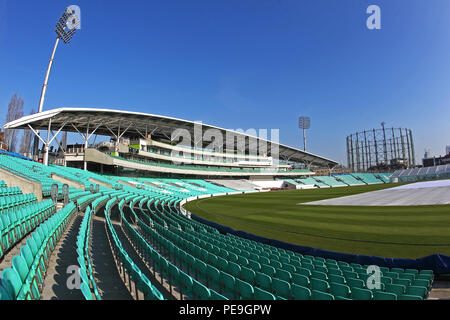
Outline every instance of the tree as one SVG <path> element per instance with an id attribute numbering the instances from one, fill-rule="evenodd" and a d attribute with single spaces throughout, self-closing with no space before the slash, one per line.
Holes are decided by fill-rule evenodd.
<path id="1" fill-rule="evenodd" d="M 6 118 L 6 122 L 10 122 L 17 119 L 21 118 L 23 115 L 23 108 L 24 102 L 22 98 L 16 94 L 14 94 L 9 103 Z M 17 137 L 19 133 L 18 130 L 12 129 L 6 129 L 5 132 L 5 139 L 8 146 L 8 150 L 11 152 L 15 152 L 17 148 Z"/>
<path id="2" fill-rule="evenodd" d="M 31 152 L 31 150 L 33 139 L 32 131 L 28 129 L 25 129 L 23 133 L 21 142 L 20 149 L 19 153 L 23 155 L 28 156 Z M 33 108 L 30 113 L 30 115 L 34 114 L 35 112 Z"/>

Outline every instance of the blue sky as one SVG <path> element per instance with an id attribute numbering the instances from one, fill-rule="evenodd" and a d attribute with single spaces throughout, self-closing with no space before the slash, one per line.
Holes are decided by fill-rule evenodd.
<path id="1" fill-rule="evenodd" d="M 450 0 L 331 1 L 278 0 L 156 1 L 65 1 L 43 0 L 38 1 L 0 0 L 0 122 L 4 123 L 8 102 L 16 91 L 25 100 L 25 112 L 37 107 L 45 71 L 55 38 L 54 25 L 66 6 L 75 4 L 81 7 L 81 27 L 69 45 L 59 44 L 50 78 L 44 110 L 59 107 L 102 107 L 145 112 L 195 120 L 229 129 L 280 128 L 280 143 L 302 147 L 302 137 L 297 125 L 298 117 L 303 114 L 311 117 L 311 128 L 307 133 L 309 151 L 346 164 L 345 137 L 351 133 L 380 126 L 382 120 L 389 126 L 410 128 L 413 132 L 417 159 L 421 159 L 425 148 L 431 149 L 431 155 L 444 154 L 445 146 L 450 144 Z M 381 30 L 369 30 L 366 26 L 366 7 L 376 3 L 381 9 Z"/>

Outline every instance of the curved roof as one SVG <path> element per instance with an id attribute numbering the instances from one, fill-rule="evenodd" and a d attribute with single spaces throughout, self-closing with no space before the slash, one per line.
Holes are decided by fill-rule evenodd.
<path id="1" fill-rule="evenodd" d="M 88 130 L 90 134 L 95 129 L 96 134 L 107 136 L 114 136 L 118 133 L 125 137 L 144 136 L 146 132 L 151 133 L 155 137 L 163 137 L 170 139 L 172 132 L 176 129 L 187 129 L 194 137 L 194 130 L 201 123 L 202 133 L 209 129 L 215 129 L 220 131 L 223 135 L 230 134 L 240 137 L 252 138 L 255 141 L 267 143 L 267 149 L 270 153 L 271 147 L 278 147 L 280 159 L 299 162 L 306 162 L 322 166 L 333 166 L 338 164 L 337 162 L 302 150 L 236 131 L 226 129 L 202 123 L 170 117 L 145 113 L 109 109 L 93 108 L 69 108 L 64 107 L 49 110 L 23 117 L 5 124 L 4 129 L 29 129 L 28 125 L 37 130 L 47 130 L 50 124 L 51 130 L 58 130 L 64 125 L 62 131 L 86 133 Z M 249 139 L 245 139 L 245 147 L 247 152 L 249 145 Z"/>

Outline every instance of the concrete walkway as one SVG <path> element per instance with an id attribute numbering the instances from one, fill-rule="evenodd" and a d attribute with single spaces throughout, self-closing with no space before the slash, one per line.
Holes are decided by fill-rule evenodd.
<path id="1" fill-rule="evenodd" d="M 47 270 L 47 274 L 44 280 L 43 286 L 43 290 L 41 294 L 41 300 L 85 300 L 80 290 L 75 288 L 71 290 L 67 284 L 70 276 L 74 274 L 69 272 L 68 271 L 70 266 L 78 266 L 76 248 L 76 239 L 83 216 L 80 214 L 74 217 L 56 247 L 51 256 Z"/>

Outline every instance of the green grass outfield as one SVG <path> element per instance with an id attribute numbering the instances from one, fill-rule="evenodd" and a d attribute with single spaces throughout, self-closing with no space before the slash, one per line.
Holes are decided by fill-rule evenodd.
<path id="1" fill-rule="evenodd" d="M 404 258 L 417 258 L 437 253 L 450 255 L 450 205 L 379 207 L 296 205 L 301 202 L 307 202 L 383 189 L 393 185 L 375 185 L 319 189 L 280 191 L 214 197 L 193 201 L 184 205 L 185 209 L 205 219 L 253 234 L 297 244 L 346 253 L 373 255 L 381 257 Z"/>

